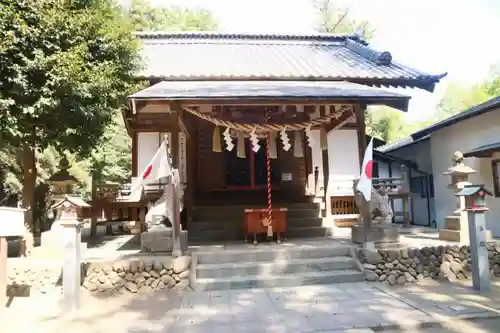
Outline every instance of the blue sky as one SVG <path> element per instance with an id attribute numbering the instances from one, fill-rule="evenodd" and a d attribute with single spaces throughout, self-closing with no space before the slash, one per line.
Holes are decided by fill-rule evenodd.
<path id="1" fill-rule="evenodd" d="M 449 72 L 448 77 L 439 86 L 434 94 L 417 90 L 401 91 L 413 96 L 408 118 L 418 120 L 429 117 L 448 83 L 452 81 L 464 84 L 471 84 L 484 79 L 490 66 L 500 60 L 500 0 L 335 0 L 338 6 L 351 8 L 352 15 L 357 19 L 366 19 L 376 28 L 376 36 L 371 42 L 373 47 L 391 52 L 394 59 L 412 67 L 432 73 Z M 221 30 L 235 32 L 252 32 L 301 33 L 314 31 L 317 21 L 312 0 L 150 0 L 155 5 L 176 5 L 205 7 L 210 10 L 218 20 Z"/>

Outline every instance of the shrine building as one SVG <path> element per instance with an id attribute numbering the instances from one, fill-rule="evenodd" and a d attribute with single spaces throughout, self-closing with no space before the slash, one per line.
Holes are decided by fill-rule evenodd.
<path id="1" fill-rule="evenodd" d="M 417 88 L 432 92 L 437 84 L 446 74 L 430 75 L 394 61 L 390 52 L 373 50 L 361 37 L 353 35 L 312 34 L 308 35 L 193 33 L 137 33 L 143 45 L 142 53 L 145 64 L 138 77 L 149 82 L 150 86 L 129 96 L 130 106 L 124 114 L 128 131 L 132 138 L 133 177 L 140 176 L 167 134 L 174 164 L 179 169 L 180 179 L 185 188 L 183 229 L 187 230 L 189 241 L 237 240 L 243 237 L 243 209 L 268 206 L 267 187 L 266 153 L 270 158 L 273 206 L 288 208 L 287 234 L 291 237 L 319 236 L 328 235 L 332 226 L 357 217 L 353 196 L 353 180 L 358 177 L 367 141 L 365 133 L 365 109 L 372 105 L 384 105 L 406 112 L 410 97 L 385 88 Z"/>

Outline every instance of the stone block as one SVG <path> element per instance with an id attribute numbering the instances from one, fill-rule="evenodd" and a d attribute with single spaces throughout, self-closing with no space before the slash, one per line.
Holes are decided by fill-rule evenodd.
<path id="1" fill-rule="evenodd" d="M 445 217 L 445 229 L 454 230 L 460 230 L 461 228 L 461 217 L 459 216 L 449 216 Z"/>
<path id="2" fill-rule="evenodd" d="M 141 235 L 141 250 L 148 252 L 154 253 L 159 252 L 172 252 L 173 246 L 172 228 L 166 228 L 165 229 L 143 232 Z M 183 252 L 187 251 L 187 231 L 182 229 L 180 237 L 181 249 Z"/>
<path id="3" fill-rule="evenodd" d="M 383 244 L 386 243 L 399 243 L 399 229 L 397 226 L 389 225 L 373 225 L 368 234 L 367 241 Z M 365 240 L 364 233 L 364 227 L 359 225 L 355 225 L 351 227 L 351 233 L 352 241 L 358 244 L 363 244 Z"/>
<path id="4" fill-rule="evenodd" d="M 439 229 L 439 239 L 442 240 L 462 243 L 465 240 L 461 240 L 461 234 L 460 230 L 441 229 L 440 231 Z"/>

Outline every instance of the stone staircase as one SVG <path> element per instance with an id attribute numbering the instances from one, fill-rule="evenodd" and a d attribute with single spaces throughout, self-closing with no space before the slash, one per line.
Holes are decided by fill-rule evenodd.
<path id="1" fill-rule="evenodd" d="M 320 245 L 294 244 L 287 243 L 280 245 L 274 245 L 263 244 L 256 246 L 235 246 L 235 249 L 221 249 L 205 250 L 201 249 L 194 254 L 196 265 L 195 290 L 220 290 L 293 286 L 363 281 L 365 277 L 355 257 L 353 248 L 349 245 L 340 244 L 332 242 L 325 242 Z"/>
<path id="2" fill-rule="evenodd" d="M 265 206 L 247 205 L 215 206 L 198 206 L 193 208 L 193 217 L 187 228 L 190 242 L 242 241 L 244 238 L 244 208 L 263 208 Z M 285 207 L 288 209 L 287 214 L 287 230 L 285 234 L 285 238 L 304 238 L 323 237 L 331 235 L 331 228 L 323 226 L 323 220 L 320 216 L 320 203 L 315 203 L 305 202 L 303 203 L 289 203 L 282 205 L 276 204 L 276 207 Z"/>

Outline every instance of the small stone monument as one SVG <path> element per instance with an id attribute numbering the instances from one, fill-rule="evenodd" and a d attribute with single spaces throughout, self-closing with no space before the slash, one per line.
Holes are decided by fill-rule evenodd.
<path id="1" fill-rule="evenodd" d="M 488 251 L 486 242 L 488 234 L 487 232 L 485 215 L 488 210 L 485 199 L 486 195 L 493 195 L 489 191 L 484 188 L 484 185 L 467 185 L 456 195 L 465 199 L 465 211 L 467 215 L 471 254 L 471 265 L 473 284 L 474 289 L 484 292 L 489 292 L 491 289 L 491 282 L 490 275 Z"/>
<path id="2" fill-rule="evenodd" d="M 467 218 L 467 213 L 464 211 L 465 207 L 465 198 L 462 196 L 457 196 L 457 200 L 456 209 L 449 215 L 445 217 L 445 228 L 439 231 L 439 239 L 441 240 L 458 242 L 466 245 L 469 241 L 469 234 Z M 471 184 L 468 180 L 470 174 L 476 173 L 476 170 L 464 164 L 464 157 L 460 151 L 455 152 L 452 160 L 453 164 L 444 174 L 450 176 L 450 182 L 448 186 L 449 189 L 453 190 L 455 195 L 461 191 L 466 186 Z M 489 239 L 491 239 L 491 233 L 489 233 Z"/>
<path id="3" fill-rule="evenodd" d="M 175 248 L 174 243 L 175 240 L 172 220 L 177 219 L 180 227 L 180 198 L 176 195 L 174 186 L 171 179 L 170 179 L 161 197 L 155 203 L 149 207 L 145 220 L 146 224 L 146 231 L 140 234 L 141 242 L 141 250 L 145 252 L 156 253 L 173 253 Z M 187 230 L 179 230 L 179 245 L 181 253 L 187 251 Z"/>
<path id="4" fill-rule="evenodd" d="M 80 304 L 81 267 L 82 250 L 81 239 L 81 230 L 83 223 L 81 218 L 83 209 L 91 207 L 87 203 L 80 198 L 65 195 L 62 199 L 54 204 L 51 208 L 57 211 L 56 220 L 58 228 L 58 236 L 63 253 L 64 260 L 63 265 L 63 286 L 64 306 L 66 311 L 73 311 L 78 309 Z"/>
<path id="5" fill-rule="evenodd" d="M 83 216 L 83 210 L 91 207 L 77 196 L 72 194 L 74 185 L 78 182 L 76 178 L 71 175 L 68 170 L 70 166 L 68 161 L 64 156 L 60 162 L 58 171 L 49 178 L 47 182 L 50 186 L 50 198 L 51 206 L 48 210 L 48 215 L 53 215 L 56 208 L 56 204 L 66 200 L 72 200 L 78 203 L 79 208 L 77 210 L 78 219 L 81 220 Z M 56 214 L 56 218 L 51 226 L 50 230 L 42 233 L 41 238 L 42 251 L 58 256 L 63 255 L 64 237 L 62 234 L 63 229 L 58 214 Z M 86 251 L 86 243 L 82 243 L 82 251 Z"/>

